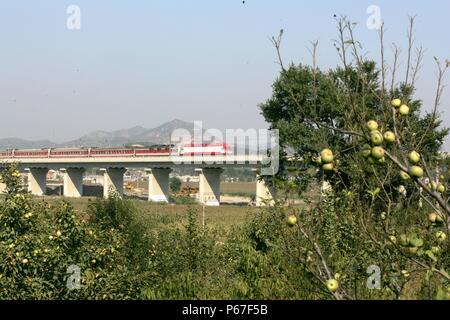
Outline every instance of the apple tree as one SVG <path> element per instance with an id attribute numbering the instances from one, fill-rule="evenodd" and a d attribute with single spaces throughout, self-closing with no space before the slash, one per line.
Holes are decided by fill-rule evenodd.
<path id="1" fill-rule="evenodd" d="M 389 65 L 385 58 L 384 25 L 379 33 L 381 59 L 379 63 L 366 57 L 361 43 L 354 36 L 356 26 L 345 18 L 337 19 L 338 39 L 334 43 L 341 65 L 329 71 L 320 70 L 317 61 L 318 43 L 312 43 L 312 65 L 284 65 L 281 50 L 282 30 L 279 37 L 272 39 L 278 55 L 281 73 L 274 83 L 272 97 L 260 105 L 262 114 L 274 129 L 278 129 L 283 150 L 281 168 L 274 180 L 290 189 L 294 184 L 299 194 L 314 187 L 317 182 L 330 184 L 331 188 L 305 210 L 291 207 L 288 219 L 289 229 L 284 235 L 285 243 L 290 249 L 297 242 L 296 260 L 312 273 L 321 287 L 327 287 L 331 296 L 338 299 L 365 297 L 374 298 L 395 298 L 410 297 L 445 298 L 450 287 L 449 233 L 450 209 L 448 202 L 448 170 L 441 148 L 448 131 L 439 120 L 439 108 L 443 91 L 445 73 L 449 65 L 440 63 L 436 58 L 438 80 L 434 104 L 429 112 L 423 111 L 423 101 L 416 97 L 416 82 L 424 57 L 424 49 L 418 48 L 414 52 L 414 18 L 410 19 L 406 71 L 404 77 L 399 74 L 400 48 L 393 44 L 393 62 Z M 381 271 L 383 285 L 373 292 L 367 284 L 367 267 L 377 266 Z"/>
<path id="2" fill-rule="evenodd" d="M 16 165 L 6 167 L 1 173 L 1 181 L 6 184 L 6 191 L 0 200 L 0 299 L 112 299 L 136 297 L 140 291 L 140 286 L 130 262 L 129 248 L 133 246 L 133 240 L 125 230 L 128 210 L 123 202 L 116 199 L 92 204 L 86 215 L 81 215 L 68 202 L 52 203 L 35 200 L 22 186 L 21 176 Z M 73 268 L 79 271 L 79 287 L 73 289 L 67 284 Z"/>

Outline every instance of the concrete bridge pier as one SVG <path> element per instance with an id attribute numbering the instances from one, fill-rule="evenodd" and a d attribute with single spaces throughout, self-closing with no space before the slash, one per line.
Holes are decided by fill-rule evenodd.
<path id="1" fill-rule="evenodd" d="M 105 199 L 109 198 L 112 193 L 116 194 L 121 198 L 123 198 L 124 192 L 124 174 L 127 169 L 125 168 L 108 168 L 100 170 L 103 172 L 104 178 L 104 182 L 103 195 Z"/>
<path id="2" fill-rule="evenodd" d="M 205 168 L 196 170 L 199 174 L 199 202 L 207 206 L 220 206 L 220 177 L 223 170 L 222 168 Z"/>
<path id="3" fill-rule="evenodd" d="M 256 186 L 256 206 L 273 206 L 275 203 L 275 199 L 274 201 L 276 194 L 275 189 L 271 187 L 267 184 L 267 178 L 269 177 L 262 177 L 258 175 L 257 177 Z"/>
<path id="4" fill-rule="evenodd" d="M 64 174 L 63 185 L 64 193 L 64 197 L 74 198 L 78 198 L 82 197 L 83 193 L 83 178 L 84 168 L 64 168 L 60 170 Z"/>
<path id="5" fill-rule="evenodd" d="M 46 180 L 47 174 L 49 170 L 48 168 L 30 168 L 25 170 L 28 172 L 28 192 L 31 192 L 31 194 L 37 196 L 41 196 L 45 195 L 46 189 Z"/>
<path id="6" fill-rule="evenodd" d="M 168 203 L 170 198 L 169 176 L 172 171 L 170 168 L 154 168 L 148 169 L 146 171 L 148 175 L 148 200 L 152 202 L 164 203 Z"/>

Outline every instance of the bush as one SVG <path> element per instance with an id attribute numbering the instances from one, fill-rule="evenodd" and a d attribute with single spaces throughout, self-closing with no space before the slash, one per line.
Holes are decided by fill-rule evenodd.
<path id="1" fill-rule="evenodd" d="M 182 184 L 182 181 L 177 177 L 171 177 L 169 183 L 170 189 L 172 193 L 176 193 L 180 192 Z"/>
<path id="2" fill-rule="evenodd" d="M 6 185 L 7 194 L 0 204 L 0 299 L 99 299 L 124 298 L 135 296 L 137 288 L 132 285 L 127 285 L 133 277 L 128 263 L 127 254 L 131 241 L 130 236 L 120 230 L 129 222 L 129 213 L 120 200 L 114 199 L 92 205 L 88 214 L 81 216 L 75 212 L 72 206 L 64 201 L 55 206 L 34 200 L 23 190 L 16 166 L 10 166 L 2 174 L 2 178 Z M 70 290 L 67 285 L 69 267 L 75 265 L 80 271 L 82 290 Z"/>

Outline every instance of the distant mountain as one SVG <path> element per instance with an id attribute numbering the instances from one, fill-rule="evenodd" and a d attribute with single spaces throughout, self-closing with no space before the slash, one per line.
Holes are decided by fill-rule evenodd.
<path id="1" fill-rule="evenodd" d="M 15 138 L 3 138 L 5 139 L 0 139 L 0 150 L 13 149 L 11 148 L 32 149 L 37 149 L 44 148 L 55 147 L 57 144 L 48 140 L 31 141 L 23 139 Z"/>
<path id="2" fill-rule="evenodd" d="M 130 144 L 142 144 L 146 145 L 155 144 L 168 144 L 173 131 L 177 129 L 182 129 L 187 130 L 193 137 L 194 125 L 195 124 L 177 119 L 166 123 L 158 127 L 149 129 L 139 126 L 134 127 L 127 129 L 112 131 L 95 131 L 85 135 L 75 140 L 70 141 L 58 144 L 48 140 L 36 141 L 32 141 L 14 138 L 0 139 L 0 150 L 11 148 L 24 149 L 59 147 L 111 147 L 122 146 Z"/>
<path id="3" fill-rule="evenodd" d="M 142 134 L 148 130 L 144 128 L 139 126 L 138 126 L 128 129 L 114 131 L 110 132 L 104 131 L 96 131 L 83 136 L 78 139 L 60 144 L 60 147 L 80 147 L 84 146 L 95 147 L 122 146 L 128 144 L 136 143 L 134 138 L 137 136 Z"/>
<path id="4" fill-rule="evenodd" d="M 183 129 L 188 131 L 193 138 L 194 131 L 194 123 L 187 122 L 177 119 L 170 122 L 164 124 L 160 126 L 146 131 L 136 136 L 135 140 L 139 142 L 152 142 L 158 144 L 169 144 L 171 140 L 171 136 L 174 131 L 178 129 Z"/>

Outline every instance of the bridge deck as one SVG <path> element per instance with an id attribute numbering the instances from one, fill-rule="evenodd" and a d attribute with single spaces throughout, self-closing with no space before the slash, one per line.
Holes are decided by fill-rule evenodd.
<path id="1" fill-rule="evenodd" d="M 110 157 L 54 158 L 16 158 L 0 159 L 0 167 L 10 163 L 17 163 L 22 168 L 35 168 L 39 167 L 48 168 L 79 167 L 79 168 L 92 167 L 113 167 L 136 168 L 167 167 L 171 167 L 179 165 L 186 166 L 209 167 L 207 166 L 217 167 L 238 166 L 251 167 L 255 167 L 260 165 L 264 162 L 265 156 L 259 155 L 246 155 L 206 156 L 198 155 L 196 156 L 159 156 L 137 157 Z"/>

